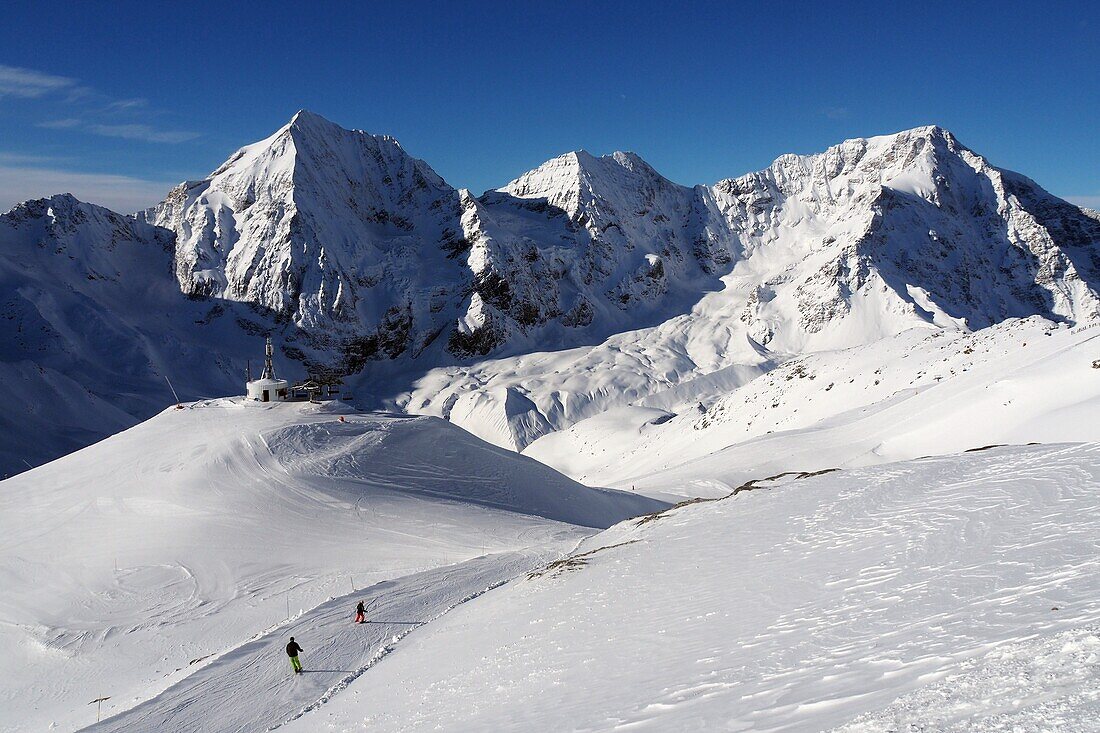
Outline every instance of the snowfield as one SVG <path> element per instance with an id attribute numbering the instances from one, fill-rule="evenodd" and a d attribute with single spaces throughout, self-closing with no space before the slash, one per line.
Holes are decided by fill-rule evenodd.
<path id="1" fill-rule="evenodd" d="M 1100 325 L 1057 326 L 1041 318 L 1008 321 L 976 332 L 914 329 L 863 347 L 806 355 L 732 390 L 673 411 L 649 405 L 663 405 L 661 394 L 600 414 L 533 442 L 524 452 L 582 482 L 639 491 L 668 498 L 723 495 L 747 480 L 782 472 L 860 466 L 936 454 L 953 453 L 997 443 L 1100 441 L 1100 339 Z"/>
<path id="2" fill-rule="evenodd" d="M 413 604 L 394 608 L 400 619 L 425 619 L 490 584 L 524 571 L 533 560 L 566 552 L 595 529 L 665 505 L 643 497 L 586 488 L 532 460 L 489 445 L 438 419 L 359 415 L 337 403 L 258 404 L 224 398 L 170 410 L 128 431 L 0 484 L 0 580 L 6 591 L 0 602 L 0 644 L 17 675 L 4 675 L 0 690 L 7 730 L 40 731 L 54 724 L 69 731 L 89 722 L 87 701 L 109 694 L 105 714 L 125 709 L 192 677 L 215 658 L 223 671 L 243 654 L 239 645 L 265 637 L 278 650 L 288 615 L 296 618 L 336 596 L 404 578 L 486 556 L 463 584 L 464 570 L 436 575 L 437 597 L 415 592 Z M 331 608 L 347 619 L 356 599 L 351 596 Z M 366 659 L 340 660 L 329 669 L 353 669 Z M 317 699 L 307 694 L 293 704 L 304 705 Z M 278 679 L 290 667 L 278 659 Z"/>
<path id="3" fill-rule="evenodd" d="M 683 506 L 643 522 L 629 521 L 585 541 L 572 557 L 469 602 L 416 634 L 345 693 L 284 729 L 289 731 L 572 730 L 943 731 L 1097 731 L 1100 701 L 1100 446 L 1092 444 L 1000 448 L 823 475 L 739 493 L 726 499 Z"/>

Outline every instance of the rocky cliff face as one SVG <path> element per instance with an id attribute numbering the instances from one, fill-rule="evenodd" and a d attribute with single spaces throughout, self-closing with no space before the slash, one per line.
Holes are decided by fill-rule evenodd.
<path id="1" fill-rule="evenodd" d="M 305 111 L 270 138 L 241 149 L 206 180 L 183 184 L 143 218 L 176 233 L 175 271 L 184 294 L 243 302 L 299 328 L 319 351 L 343 351 L 342 370 L 361 368 L 367 361 L 434 353 L 443 360 L 595 343 L 614 333 L 659 323 L 691 309 L 702 293 L 719 288 L 719 278 L 741 269 L 738 287 L 751 287 L 738 318 L 757 344 L 796 350 L 870 301 L 872 307 L 920 320 L 980 327 L 1011 317 L 1035 314 L 1068 320 L 1095 312 L 1097 221 L 1084 211 L 1051 197 L 1025 178 L 996 169 L 939 127 L 920 128 L 885 137 L 847 141 L 816 156 L 783 156 L 764 171 L 692 189 L 669 182 L 633 153 L 595 157 L 583 151 L 563 155 L 478 198 L 448 186 L 427 164 L 408 155 L 393 138 L 346 130 Z"/>
<path id="2" fill-rule="evenodd" d="M 1058 321 L 1094 317 L 1097 313 L 1096 286 L 1100 281 L 1100 225 L 1092 214 L 1053 197 L 1023 177 L 996 169 L 941 128 L 927 127 L 867 140 L 850 140 L 816 156 L 782 156 L 767 170 L 718 183 L 714 189 L 720 208 L 744 247 L 746 261 L 779 257 L 780 263 L 757 282 L 741 317 L 759 343 L 770 344 L 781 332 L 795 330 L 804 338 L 834 326 L 869 297 L 880 301 L 877 307 L 936 323 L 955 322 L 969 328 L 981 328 L 1008 318 L 1038 314 Z"/>
<path id="3" fill-rule="evenodd" d="M 558 157 L 480 199 L 464 198 L 463 232 L 473 248 L 468 262 L 476 277 L 477 301 L 466 323 L 494 336 L 489 340 L 495 347 L 518 335 L 534 348 L 561 347 L 596 341 L 614 332 L 655 324 L 688 308 L 701 292 L 717 286 L 717 274 L 730 264 L 734 242 L 706 187 L 688 188 L 667 181 L 636 155 L 622 152 L 598 158 L 582 151 Z M 492 326 L 506 321 L 510 327 Z"/>

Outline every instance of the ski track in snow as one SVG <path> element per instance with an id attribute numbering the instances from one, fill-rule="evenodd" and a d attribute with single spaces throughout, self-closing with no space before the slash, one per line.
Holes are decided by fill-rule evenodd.
<path id="1" fill-rule="evenodd" d="M 205 733 L 274 730 L 319 708 L 393 651 L 396 644 L 417 629 L 435 621 L 462 604 L 541 565 L 561 553 L 533 550 L 481 557 L 452 567 L 441 568 L 386 582 L 359 592 L 330 600 L 275 629 L 270 630 L 225 653 L 160 694 L 98 724 L 82 729 L 91 733 L 107 733 L 113 731 L 170 731 L 201 730 Z M 291 635 L 305 648 L 300 657 L 305 671 L 300 675 L 293 675 L 284 647 Z M 358 599 L 374 605 L 368 610 L 368 624 L 353 624 L 354 608 Z"/>

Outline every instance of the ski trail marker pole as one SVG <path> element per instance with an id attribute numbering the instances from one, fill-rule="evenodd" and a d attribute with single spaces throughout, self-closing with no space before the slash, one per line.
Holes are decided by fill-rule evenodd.
<path id="1" fill-rule="evenodd" d="M 177 406 L 181 405 L 178 395 L 174 389 L 167 375 L 165 375 L 166 382 L 167 382 L 175 398 L 176 398 Z"/>
<path id="2" fill-rule="evenodd" d="M 104 696 L 89 702 L 88 704 L 97 704 L 97 724 L 101 719 L 101 706 L 102 702 L 110 699 L 110 696 Z"/>

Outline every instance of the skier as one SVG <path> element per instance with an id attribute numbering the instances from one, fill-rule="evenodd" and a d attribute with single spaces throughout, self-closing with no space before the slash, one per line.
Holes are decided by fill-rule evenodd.
<path id="1" fill-rule="evenodd" d="M 365 622 L 365 609 L 363 601 L 360 600 L 356 608 L 356 612 L 355 623 L 360 623 L 360 624 Z"/>
<path id="2" fill-rule="evenodd" d="M 289 657 L 293 669 L 296 674 L 302 672 L 302 667 L 298 657 L 298 654 L 303 650 L 294 639 L 294 637 L 290 637 L 290 640 L 286 647 L 286 652 Z"/>

